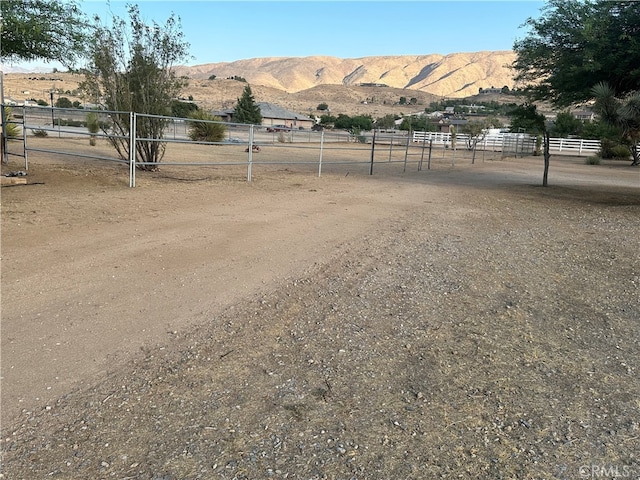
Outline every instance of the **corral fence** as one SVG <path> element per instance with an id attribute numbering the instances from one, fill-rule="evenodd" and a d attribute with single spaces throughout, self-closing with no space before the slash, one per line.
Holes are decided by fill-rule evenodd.
<path id="1" fill-rule="evenodd" d="M 371 175 L 378 170 L 406 172 L 407 168 L 421 170 L 443 165 L 452 166 L 458 163 L 501 159 L 507 156 L 531 155 L 536 150 L 536 138 L 523 133 L 490 135 L 474 139 L 459 133 L 454 139 L 447 133 L 391 131 L 374 131 L 355 134 L 343 131 L 327 131 L 299 130 L 273 131 L 264 126 L 197 120 L 198 123 L 222 123 L 225 128 L 224 139 L 215 142 L 191 140 L 190 133 L 194 120 L 115 111 L 70 109 L 34 106 L 12 107 L 11 119 L 5 118 L 3 105 L 2 112 L 3 125 L 16 125 L 20 135 L 9 137 L 3 131 L 3 155 L 3 162 L 7 162 L 8 156 L 23 157 L 26 170 L 30 152 L 48 153 L 86 160 L 113 162 L 128 165 L 130 187 L 136 186 L 136 174 L 139 168 L 169 167 L 183 171 L 191 167 L 241 167 L 246 169 L 247 182 L 252 180 L 254 167 L 277 165 L 314 171 L 320 176 L 324 170 L 341 167 L 359 168 Z M 599 148 L 599 141 L 551 139 L 552 152 L 582 154 L 596 152 Z M 161 143 L 165 153 L 162 163 L 144 162 L 140 154 L 141 148 L 157 142 Z M 155 120 L 163 126 L 163 138 L 145 138 L 138 135 L 139 125 Z M 128 127 L 123 133 L 117 134 L 113 127 L 115 115 Z M 89 113 L 100 128 L 92 133 L 88 129 Z"/>
<path id="2" fill-rule="evenodd" d="M 477 137 L 476 150 L 485 150 L 501 151 L 506 156 L 529 155 L 537 149 L 536 137 L 523 133 L 495 133 Z M 597 154 L 600 150 L 602 143 L 598 140 L 555 138 L 550 138 L 549 145 L 551 154 L 564 154 L 569 155 L 573 154 L 581 156 Z M 451 133 L 422 132 L 413 132 L 413 142 L 432 141 L 437 145 L 441 145 L 451 149 L 452 139 Z M 465 134 L 456 134 L 455 143 L 459 146 L 471 146 L 475 139 Z"/>

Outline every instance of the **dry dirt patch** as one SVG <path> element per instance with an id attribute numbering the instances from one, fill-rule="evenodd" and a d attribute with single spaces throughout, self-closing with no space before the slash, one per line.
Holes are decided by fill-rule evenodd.
<path id="1" fill-rule="evenodd" d="M 81 168 L 62 162 L 34 162 L 29 179 L 43 184 L 2 189 L 2 355 L 3 473 L 6 478 L 439 478 L 579 478 L 602 466 L 640 474 L 638 357 L 640 196 L 633 171 L 615 166 L 583 166 L 577 160 L 555 161 L 551 189 L 539 188 L 539 160 L 523 159 L 400 175 L 314 176 L 286 171 L 266 172 L 249 185 L 236 174 L 193 183 L 148 176 L 137 189 L 128 189 L 116 166 Z"/>

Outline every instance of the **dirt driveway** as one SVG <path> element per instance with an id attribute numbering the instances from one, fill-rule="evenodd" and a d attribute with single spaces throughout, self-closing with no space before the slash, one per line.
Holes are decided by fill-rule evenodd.
<path id="1" fill-rule="evenodd" d="M 273 168 L 246 182 L 242 172 L 186 181 L 150 173 L 132 190 L 121 167 L 106 165 L 83 167 L 66 161 L 34 158 L 29 169 L 29 186 L 2 187 L 2 429 L 4 478 L 138 478 L 161 479 L 214 478 L 589 478 L 600 466 L 640 475 L 639 288 L 640 282 L 640 171 L 619 164 L 587 166 L 578 159 L 553 159 L 549 189 L 540 188 L 541 159 L 527 158 L 368 177 L 364 172 L 324 175 Z"/>

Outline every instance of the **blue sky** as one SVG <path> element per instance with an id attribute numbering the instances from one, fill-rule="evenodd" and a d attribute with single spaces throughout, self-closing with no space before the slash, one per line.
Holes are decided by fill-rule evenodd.
<path id="1" fill-rule="evenodd" d="M 83 11 L 91 16 L 97 14 L 106 21 L 112 13 L 127 19 L 126 3 L 138 4 L 143 20 L 163 25 L 172 12 L 179 16 L 193 59 L 186 63 L 193 65 L 206 63 L 225 62 L 258 57 L 298 57 L 322 55 L 346 58 L 386 55 L 421 55 L 435 53 L 442 54 L 488 50 L 511 50 L 515 39 L 526 36 L 526 31 L 522 26 L 528 17 L 539 17 L 544 1 L 457 1 L 427 1 L 271 1 L 151 0 L 125 1 L 84 0 L 79 2 Z"/>

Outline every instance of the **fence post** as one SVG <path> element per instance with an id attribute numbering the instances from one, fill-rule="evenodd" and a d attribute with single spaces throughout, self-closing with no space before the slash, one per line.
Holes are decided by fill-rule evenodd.
<path id="1" fill-rule="evenodd" d="M 374 155 L 376 136 L 376 132 L 374 129 L 372 140 L 371 155 L 370 168 L 369 175 L 373 175 Z"/>
<path id="2" fill-rule="evenodd" d="M 318 177 L 322 176 L 321 175 L 322 167 L 323 152 L 324 134 L 324 129 L 322 132 L 321 130 L 320 147 L 319 163 L 318 170 Z"/>
<path id="3" fill-rule="evenodd" d="M 251 182 L 252 176 L 252 150 L 254 131 L 254 125 L 250 125 L 249 136 L 249 146 L 248 161 L 247 178 L 247 182 Z"/>
<path id="4" fill-rule="evenodd" d="M 135 176 L 136 150 L 135 146 L 136 138 L 136 124 L 137 118 L 135 112 L 129 112 L 130 120 L 130 125 L 129 152 L 129 158 L 130 180 L 129 178 L 130 188 L 136 187 L 135 186 L 136 181 Z"/>
<path id="5" fill-rule="evenodd" d="M 23 150 L 25 162 L 25 170 L 28 170 L 28 157 L 27 142 L 26 121 L 26 108 L 24 105 L 23 107 L 22 123 L 23 139 Z"/>
<path id="6" fill-rule="evenodd" d="M 426 132 L 423 137 L 422 145 L 421 158 L 418 167 L 418 171 L 421 171 L 422 169 L 423 162 L 424 156 L 424 152 L 426 145 Z"/>
<path id="7" fill-rule="evenodd" d="M 416 135 L 412 132 L 408 132 L 406 145 L 405 149 L 404 164 L 404 171 L 406 171 L 406 166 L 407 162 L 408 154 L 409 147 L 412 139 L 412 135 Z"/>
<path id="8" fill-rule="evenodd" d="M 431 160 L 432 151 L 433 145 L 433 139 L 430 139 L 429 147 L 428 164 L 428 170 L 430 170 Z"/>

